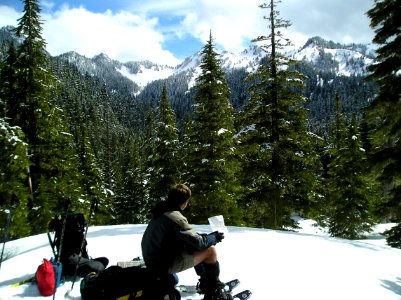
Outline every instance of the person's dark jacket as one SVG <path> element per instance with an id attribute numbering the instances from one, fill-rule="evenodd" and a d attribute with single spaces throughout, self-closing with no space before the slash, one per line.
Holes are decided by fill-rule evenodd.
<path id="1" fill-rule="evenodd" d="M 158 204 L 152 212 L 153 214 L 152 218 L 146 229 L 142 239 L 142 253 L 146 266 L 153 271 L 159 273 L 166 273 L 176 258 L 184 252 L 191 253 L 205 249 L 211 246 L 206 234 L 198 234 L 189 224 L 187 220 L 182 214 L 180 208 L 169 205 L 170 204 L 164 201 Z"/>

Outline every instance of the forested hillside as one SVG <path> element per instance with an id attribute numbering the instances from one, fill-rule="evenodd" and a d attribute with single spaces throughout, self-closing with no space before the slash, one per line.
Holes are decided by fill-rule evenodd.
<path id="1" fill-rule="evenodd" d="M 365 45 L 343 45 L 316 37 L 310 38 L 302 48 L 289 52 L 284 51 L 288 45 L 276 42 L 275 37 L 281 35 L 280 27 L 287 24 L 280 19 L 270 20 L 272 25 L 266 37 L 256 39 L 255 44 L 238 54 L 217 51 L 212 34 L 202 49 L 176 66 L 158 65 L 149 61 L 121 63 L 100 54 L 90 59 L 72 51 L 53 58 L 46 52 L 45 41 L 41 38 L 40 9 L 34 5 L 20 20 L 17 28 L 6 27 L 0 30 L 0 104 L 2 160 L 0 193 L 2 210 L 12 208 L 14 217 L 10 234 L 14 238 L 43 231 L 50 216 L 71 200 L 71 209 L 87 211 L 96 207 L 95 224 L 139 223 L 147 221 L 149 209 L 164 196 L 172 182 L 188 183 L 193 191 L 195 210 L 188 212 L 198 223 L 205 222 L 206 214 L 225 214 L 229 224 L 285 229 L 295 226 L 290 216 L 294 213 L 312 217 L 328 227 L 332 235 L 348 238 L 359 238 L 381 219 L 397 221 L 396 204 L 389 195 L 400 183 L 390 175 L 383 183 L 371 155 L 372 144 L 371 133 L 378 125 L 373 118 L 365 118 L 365 111 L 375 100 L 381 83 L 376 80 L 365 80 L 376 57 Z M 269 14 L 276 9 L 272 3 L 261 7 Z M 383 203 L 392 203 L 385 213 L 379 210 Z M 276 52 L 270 52 L 272 44 Z M 358 191 L 348 189 L 357 186 Z"/>
<path id="2" fill-rule="evenodd" d="M 143 111 L 156 108 L 163 84 L 166 82 L 169 97 L 180 124 L 188 113 L 192 115 L 193 111 L 192 107 L 194 94 L 191 81 L 196 74 L 200 61 L 199 52 L 187 58 L 181 65 L 175 66 L 158 65 L 149 61 L 123 63 L 112 60 L 102 53 L 90 59 L 73 52 L 69 52 L 56 57 L 51 57 L 52 69 L 65 85 L 69 85 L 69 80 L 62 77 L 70 69 L 75 69 L 82 75 L 86 75 L 94 81 L 104 82 L 106 90 L 114 95 L 109 101 L 113 111 L 127 122 L 132 123 L 125 115 L 132 115 L 132 110 L 127 111 L 130 102 L 135 102 L 139 106 L 136 110 L 142 111 L 140 123 L 144 124 L 146 115 Z M 309 111 L 309 125 L 310 130 L 327 138 L 330 123 L 334 114 L 335 96 L 338 91 L 343 103 L 343 112 L 350 117 L 354 113 L 360 115 L 363 108 L 367 106 L 375 92 L 375 84 L 365 80 L 367 74 L 366 65 L 372 61 L 374 53 L 368 50 L 367 45 L 343 45 L 315 37 L 309 39 L 303 47 L 287 55 L 294 58 L 298 61 L 291 68 L 300 72 L 305 75 L 305 88 L 299 91 L 310 100 L 304 105 Z M 230 100 L 236 111 L 242 110 L 249 96 L 248 90 L 250 83 L 246 81 L 247 76 L 256 69 L 259 64 L 263 62 L 263 54 L 261 50 L 253 46 L 239 54 L 223 53 L 220 58 L 230 90 Z M 4 50 L 7 41 L 14 40 L 11 27 L 5 27 L 0 30 L 0 43 Z M 138 115 L 134 114 L 132 118 L 138 121 Z"/>

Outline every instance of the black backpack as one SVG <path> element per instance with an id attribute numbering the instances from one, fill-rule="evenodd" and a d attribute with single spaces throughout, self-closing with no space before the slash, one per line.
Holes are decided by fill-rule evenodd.
<path id="1" fill-rule="evenodd" d="M 82 280 L 80 286 L 81 298 L 84 300 L 114 300 L 119 298 L 124 299 L 157 300 L 162 300 L 166 299 L 173 300 L 180 300 L 181 298 L 179 291 L 175 289 L 176 279 L 174 275 L 166 274 L 163 276 L 156 276 L 150 272 L 147 268 L 135 266 L 124 268 L 117 266 L 110 266 L 103 271 L 98 273 L 93 272 L 85 276 Z"/>
<path id="2" fill-rule="evenodd" d="M 88 258 L 87 247 L 87 243 L 85 237 L 86 222 L 83 213 L 77 212 L 62 212 L 56 214 L 54 218 L 49 223 L 48 229 L 49 231 L 48 236 L 56 261 L 59 259 L 64 264 L 68 263 L 68 259 L 73 253 L 78 254 L 81 252 L 81 257 Z M 60 250 L 62 231 L 65 218 L 66 219 L 62 247 Z M 50 233 L 54 232 L 53 239 Z M 81 251 L 82 246 L 82 253 Z"/>

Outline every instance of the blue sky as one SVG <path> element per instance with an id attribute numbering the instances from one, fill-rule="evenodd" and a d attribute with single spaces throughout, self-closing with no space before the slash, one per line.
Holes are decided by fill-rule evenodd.
<path id="1" fill-rule="evenodd" d="M 262 16 L 268 12 L 257 7 L 263 0 L 112 0 L 108 1 L 100 0 L 40 0 L 43 24 L 43 36 L 47 42 L 47 49 L 53 56 L 69 51 L 75 51 L 88 57 L 103 53 L 114 59 L 125 61 L 147 60 L 173 65 L 200 50 L 207 39 L 211 29 L 218 49 L 236 52 L 249 45 L 252 38 L 267 34 L 267 23 Z M 373 31 L 369 27 L 369 20 L 364 13 L 373 6 L 373 0 L 284 0 L 277 5 L 281 17 L 291 21 L 292 25 L 285 34 L 297 47 L 302 46 L 309 37 L 318 36 L 341 43 L 370 43 L 373 37 Z M 23 2 L 19 0 L 0 0 L 0 26 L 15 25 L 23 10 Z"/>

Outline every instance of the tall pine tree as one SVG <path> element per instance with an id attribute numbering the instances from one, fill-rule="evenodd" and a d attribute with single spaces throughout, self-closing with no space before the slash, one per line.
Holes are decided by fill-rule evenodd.
<path id="1" fill-rule="evenodd" d="M 362 147 L 362 143 L 357 120 L 354 115 L 351 124 L 347 127 L 342 114 L 337 110 L 334 134 L 334 145 L 331 152 L 332 160 L 328 167 L 329 168 L 328 175 L 329 175 L 327 187 L 329 200 L 327 210 L 329 218 L 329 233 L 333 236 L 351 239 L 355 239 L 362 238 L 364 234 L 369 232 L 373 223 L 372 210 L 372 205 L 375 193 L 374 188 L 367 175 L 367 170 L 366 166 L 367 158 L 365 151 Z"/>
<path id="2" fill-rule="evenodd" d="M 21 129 L 17 127 L 10 127 L 4 118 L 0 118 L 0 149 L 2 149 L 0 153 L 0 218 L 1 222 L 6 215 L 2 213 L 7 209 L 12 209 L 12 217 L 10 229 L 10 235 L 11 239 L 27 235 L 30 231 L 27 225 L 28 221 L 27 217 L 28 213 L 27 208 L 27 204 L 29 195 L 27 192 L 26 182 L 27 176 L 27 170 L 30 164 L 27 154 L 27 145 L 24 141 L 24 135 Z M 6 224 L 5 221 L 1 223 Z"/>
<path id="3" fill-rule="evenodd" d="M 171 186 L 176 183 L 180 182 L 180 176 L 183 169 L 179 164 L 179 159 L 178 155 L 179 147 L 179 131 L 177 127 L 175 114 L 170 105 L 168 97 L 166 84 L 164 84 L 162 90 L 156 121 L 156 138 L 154 144 L 152 159 L 152 171 L 150 177 L 150 186 L 149 195 L 151 200 L 154 204 L 161 200 L 165 200 Z"/>
<path id="4" fill-rule="evenodd" d="M 14 105 L 10 105 L 9 100 L 13 98 L 18 83 L 17 68 L 17 50 L 14 44 L 10 43 L 8 46 L 7 54 L 4 60 L 0 62 L 0 117 L 3 118 L 8 119 L 12 116 L 17 115 L 18 111 L 18 107 Z"/>
<path id="5" fill-rule="evenodd" d="M 150 108 L 147 113 L 145 124 L 145 129 L 142 147 L 141 148 L 141 155 L 143 162 L 143 170 L 144 192 L 145 203 L 146 207 L 147 217 L 152 217 L 149 215 L 150 209 L 152 209 L 154 205 L 154 202 L 150 200 L 151 175 L 153 172 L 153 160 L 155 143 L 156 137 L 155 120 L 153 112 Z"/>
<path id="6" fill-rule="evenodd" d="M 140 158 L 140 144 L 138 139 L 134 135 L 130 135 L 127 140 L 126 143 L 122 149 L 124 152 L 122 153 L 123 177 L 122 187 L 114 203 L 114 207 L 115 219 L 117 224 L 142 223 L 146 222 L 146 209 L 142 173 L 142 164 Z"/>
<path id="7" fill-rule="evenodd" d="M 200 66 L 202 72 L 196 81 L 195 110 L 195 118 L 193 123 L 191 140 L 184 150 L 189 151 L 188 166 L 188 180 L 193 193 L 191 204 L 191 215 L 194 222 L 203 223 L 207 222 L 207 218 L 213 215 L 222 214 L 229 224 L 239 224 L 241 217 L 237 204 L 241 191 L 237 177 L 239 166 L 236 156 L 236 147 L 234 136 L 233 108 L 229 100 L 229 91 L 225 76 L 220 64 L 213 42 L 212 33 L 209 38 L 201 53 L 202 59 Z"/>
<path id="8" fill-rule="evenodd" d="M 37 0 L 25 0 L 23 14 L 19 20 L 16 30 L 17 36 L 22 39 L 22 44 L 18 47 L 14 67 L 15 83 L 12 87 L 14 96 L 5 98 L 9 121 L 11 126 L 19 126 L 24 132 L 28 147 L 28 154 L 32 163 L 29 169 L 29 189 L 31 193 L 28 204 L 29 212 L 29 223 L 32 229 L 32 233 L 38 233 L 45 229 L 48 221 L 55 212 L 63 207 L 66 198 L 72 198 L 77 205 L 80 194 L 79 181 L 79 173 L 77 174 L 77 162 L 74 153 L 72 136 L 68 132 L 62 122 L 61 110 L 55 106 L 54 97 L 56 90 L 56 81 L 50 69 L 45 49 L 45 42 L 41 35 L 40 7 Z"/>
<path id="9" fill-rule="evenodd" d="M 313 202 L 318 198 L 315 187 L 320 181 L 319 176 L 320 168 L 317 155 L 313 149 L 313 143 L 314 135 L 307 131 L 307 114 L 304 105 L 306 99 L 298 92 L 303 86 L 303 75 L 286 67 L 294 62 L 288 59 L 280 50 L 289 45 L 289 41 L 284 39 L 280 30 L 289 26 L 289 22 L 279 18 L 275 2 L 271 0 L 269 4 L 263 4 L 259 7 L 269 10 L 269 16 L 265 17 L 269 22 L 270 33 L 266 36 L 261 36 L 253 41 L 262 43 L 261 47 L 267 54 L 266 63 L 261 65 L 255 74 L 250 75 L 249 79 L 252 85 L 250 89 L 251 97 L 241 117 L 241 129 L 239 134 L 241 142 L 243 167 L 243 183 L 247 190 L 245 206 L 252 211 L 252 218 L 248 222 L 252 222 L 257 226 L 273 228 L 281 228 L 294 225 L 290 215 L 296 211 L 300 212 L 302 208 L 312 207 Z"/>
<path id="10" fill-rule="evenodd" d="M 370 26 L 375 30 L 375 36 L 373 42 L 378 45 L 376 60 L 368 69 L 371 73 L 368 78 L 378 83 L 379 91 L 374 100 L 367 109 L 365 122 L 369 125 L 372 148 L 371 159 L 374 165 L 374 173 L 379 174 L 378 179 L 382 183 L 383 198 L 380 210 L 387 212 L 386 217 L 392 217 L 399 224 L 388 232 L 389 235 L 387 241 L 391 246 L 401 248 L 401 132 L 401 51 L 401 0 L 375 0 L 373 8 L 366 13 L 371 20 Z"/>
<path id="11" fill-rule="evenodd" d="M 93 147 L 91 143 L 91 136 L 96 135 L 100 135 L 100 129 L 94 134 L 91 125 L 91 120 L 88 112 L 91 106 L 91 99 L 96 96 L 91 93 L 89 88 L 97 89 L 96 85 L 91 85 L 88 81 L 89 77 L 85 77 L 79 73 L 78 69 L 74 67 L 66 62 L 62 62 L 59 64 L 53 64 L 53 69 L 59 76 L 60 81 L 63 83 L 57 96 L 57 103 L 63 109 L 64 117 L 72 135 L 77 152 L 79 172 L 83 175 L 80 181 L 80 185 L 82 189 L 81 200 L 86 205 L 80 210 L 88 215 L 91 203 L 96 202 L 100 207 L 104 206 L 105 198 L 105 187 L 103 177 L 103 173 L 99 165 L 100 165 L 94 153 Z M 98 213 L 94 223 L 97 223 L 101 218 Z M 98 97 L 94 100 L 99 106 Z"/>

